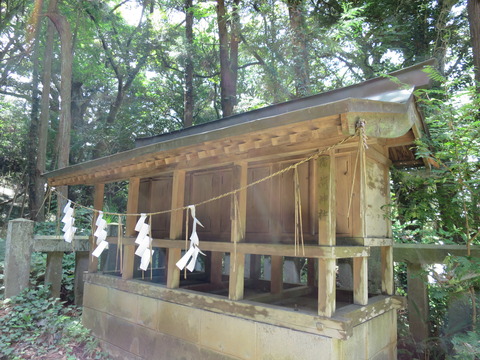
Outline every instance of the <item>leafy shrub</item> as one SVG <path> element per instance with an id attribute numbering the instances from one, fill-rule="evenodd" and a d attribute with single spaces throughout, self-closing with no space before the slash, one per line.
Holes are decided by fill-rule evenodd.
<path id="1" fill-rule="evenodd" d="M 67 355 L 67 359 L 95 359 L 106 358 L 105 354 L 101 353 L 96 339 L 81 324 L 79 320 L 80 315 L 79 310 L 73 307 L 65 307 L 56 299 L 49 298 L 49 290 L 47 286 L 40 285 L 32 289 L 27 289 L 17 296 L 4 301 L 0 308 L 0 359 L 4 360 L 17 359 L 34 348 L 35 354 L 45 355 L 51 353 L 62 352 Z"/>

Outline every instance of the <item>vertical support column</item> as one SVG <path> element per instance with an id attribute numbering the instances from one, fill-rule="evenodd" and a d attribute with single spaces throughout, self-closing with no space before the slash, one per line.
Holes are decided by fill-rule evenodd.
<path id="1" fill-rule="evenodd" d="M 335 195 L 336 191 L 335 180 L 335 159 L 332 152 L 329 156 L 320 156 L 317 160 L 317 179 L 318 223 L 318 245 L 335 246 L 336 242 L 336 200 Z M 336 303 L 336 258 L 318 258 L 318 315 L 331 317 L 335 311 Z"/>
<path id="2" fill-rule="evenodd" d="M 103 183 L 101 184 L 95 184 L 94 189 L 94 209 L 99 211 L 102 210 L 104 201 L 104 189 L 105 187 Z M 90 260 L 88 266 L 88 272 L 93 273 L 97 272 L 98 268 L 98 258 L 92 256 L 92 253 L 96 247 L 94 235 L 92 233 L 89 240 L 90 246 L 89 254 Z M 96 222 L 98 215 L 97 213 L 94 213 L 93 220 L 93 225 Z"/>
<path id="3" fill-rule="evenodd" d="M 276 238 L 280 238 L 282 230 L 281 211 L 282 205 L 280 196 L 275 196 L 282 193 L 281 182 L 281 176 L 276 176 L 270 180 L 272 188 L 271 191 L 271 212 L 272 216 L 271 223 L 271 233 Z M 283 261 L 284 257 L 279 255 L 271 255 L 271 265 L 270 288 L 271 293 L 279 293 L 283 291 Z M 272 173 L 281 170 L 281 164 L 273 164 L 272 169 Z"/>
<path id="4" fill-rule="evenodd" d="M 270 292 L 274 294 L 282 293 L 283 289 L 283 261 L 284 257 L 282 256 L 276 256 L 272 255 L 271 258 L 271 287 Z"/>
<path id="5" fill-rule="evenodd" d="M 127 205 L 127 214 L 133 214 L 138 212 L 139 189 L 140 187 L 140 178 L 136 177 L 129 178 L 128 196 Z M 124 245 L 123 256 L 123 266 L 122 279 L 126 280 L 128 279 L 132 279 L 133 277 L 135 254 L 135 243 L 130 245 Z M 136 224 L 137 218 L 136 216 L 127 216 L 126 221 L 126 225 L 125 230 L 126 236 L 135 236 L 135 231 L 134 229 Z"/>
<path id="6" fill-rule="evenodd" d="M 393 245 L 389 246 L 383 247 L 381 249 L 381 263 L 382 279 L 381 277 L 382 285 L 382 293 L 389 295 L 394 295 L 395 291 L 394 280 L 394 272 L 393 249 Z M 386 186 L 385 200 L 386 204 L 390 204 L 390 177 L 388 169 L 385 169 L 384 174 L 384 183 Z M 388 238 L 392 238 L 392 226 L 390 218 L 387 216 L 385 217 L 387 233 L 386 234 Z M 384 149 L 384 155 L 388 158 L 388 149 Z"/>
<path id="7" fill-rule="evenodd" d="M 176 265 L 181 256 L 181 248 L 171 248 L 167 250 L 167 288 L 178 288 L 180 284 L 180 271 Z M 180 208 L 184 206 L 186 172 L 183 170 L 175 170 L 173 174 L 171 205 L 171 209 Z M 184 219 L 184 211 L 171 212 L 169 236 L 173 240 L 181 239 Z"/>
<path id="8" fill-rule="evenodd" d="M 50 296 L 53 298 L 58 298 L 60 297 L 63 268 L 62 266 L 62 262 L 64 254 L 63 252 L 48 252 L 47 255 L 45 277 L 45 284 L 50 284 Z"/>
<path id="9" fill-rule="evenodd" d="M 231 252 L 230 255 L 229 288 L 229 300 L 241 300 L 244 296 L 244 280 L 245 254 L 240 252 Z M 231 232 L 231 242 L 242 242 L 245 240 L 246 222 L 246 213 L 247 191 L 242 191 L 237 193 L 238 205 L 238 217 L 234 218 L 232 215 Z M 247 176 L 248 164 L 245 162 L 234 165 L 233 174 L 233 187 L 236 189 L 247 185 Z M 235 213 L 234 204 L 232 200 L 232 213 Z M 234 231 L 235 228 L 239 231 Z"/>
<path id="10" fill-rule="evenodd" d="M 368 305 L 368 262 L 367 257 L 354 257 L 353 260 L 353 292 L 354 304 L 363 305 Z"/>
<path id="11" fill-rule="evenodd" d="M 33 241 L 33 232 L 34 222 L 26 219 L 15 219 L 8 222 L 4 270 L 5 298 L 9 298 L 17 295 L 23 290 L 29 286 L 30 264 Z"/>
<path id="12" fill-rule="evenodd" d="M 210 283 L 218 285 L 222 283 L 222 266 L 223 254 L 220 252 L 211 252 L 210 257 Z"/>
<path id="13" fill-rule="evenodd" d="M 358 169 L 357 169 L 359 185 L 359 194 L 358 198 L 359 204 L 359 214 L 358 214 L 360 221 L 356 222 L 353 229 L 353 236 L 363 238 L 367 236 L 366 213 L 366 161 L 365 150 L 362 144 L 358 149 L 359 152 L 358 157 Z M 353 258 L 353 287 L 354 302 L 355 304 L 366 305 L 368 302 L 368 257 Z"/>
<path id="14" fill-rule="evenodd" d="M 425 340 L 429 337 L 428 316 L 429 315 L 428 302 L 427 276 L 421 264 L 415 263 L 407 263 L 407 281 L 408 303 L 408 318 L 410 331 L 412 336 L 417 342 L 421 342 Z"/>
<path id="15" fill-rule="evenodd" d="M 393 246 L 386 246 L 381 248 L 381 258 L 382 280 L 382 293 L 389 295 L 394 295 L 394 275 L 393 252 Z"/>

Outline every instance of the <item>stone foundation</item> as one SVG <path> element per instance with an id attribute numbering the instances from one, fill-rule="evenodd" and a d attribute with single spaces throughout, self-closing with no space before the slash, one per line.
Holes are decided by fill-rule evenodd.
<path id="1" fill-rule="evenodd" d="M 306 327 L 306 331 L 299 331 L 295 316 L 308 320 L 310 316 L 297 312 L 279 310 L 285 321 L 280 325 L 273 324 L 280 321 L 267 316 L 263 321 L 255 320 L 272 311 L 269 306 L 249 305 L 247 301 L 233 302 L 227 299 L 213 298 L 209 303 L 209 296 L 181 290 L 175 290 L 134 280 L 127 281 L 106 275 L 86 274 L 83 322 L 101 341 L 106 349 L 115 359 L 196 360 L 267 359 L 276 360 L 389 359 L 396 359 L 397 306 L 392 302 L 384 299 L 375 307 L 377 314 L 360 306 L 349 319 L 342 311 L 339 318 L 328 319 L 312 316 L 318 330 Z M 236 302 L 242 305 L 238 315 L 228 313 Z M 288 327 L 288 320 L 292 319 L 292 328 Z M 333 332 L 333 328 L 339 328 L 338 333 Z M 323 332 L 334 336 L 319 335 Z M 216 305 L 212 311 L 207 308 Z M 225 306 L 218 308 L 223 301 Z"/>

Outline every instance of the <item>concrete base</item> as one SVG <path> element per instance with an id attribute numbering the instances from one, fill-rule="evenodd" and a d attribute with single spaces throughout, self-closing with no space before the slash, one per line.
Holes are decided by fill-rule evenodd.
<path id="1" fill-rule="evenodd" d="M 376 359 L 396 359 L 396 310 L 392 307 L 365 321 L 358 319 L 351 321 L 362 322 L 352 327 L 346 339 L 324 336 L 245 318 L 245 314 L 240 317 L 228 313 L 229 300 L 225 298 L 225 308 L 212 311 L 173 302 L 177 295 L 182 295 L 182 290 L 165 289 L 165 298 L 161 299 L 157 295 L 161 286 L 145 284 L 137 285 L 139 281 L 124 281 L 117 278 L 88 274 L 86 277 L 83 322 L 101 341 L 108 352 L 116 359 L 150 359 L 167 360 L 178 359 L 193 360 L 210 359 L 214 360 L 253 359 L 289 360 Z M 261 311 L 262 306 L 252 305 L 252 313 Z M 289 317 L 303 314 L 287 312 Z M 137 283 L 132 287 L 127 283 Z"/>

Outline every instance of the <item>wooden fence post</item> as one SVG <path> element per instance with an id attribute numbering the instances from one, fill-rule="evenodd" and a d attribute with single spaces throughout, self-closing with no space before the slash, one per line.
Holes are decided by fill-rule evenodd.
<path id="1" fill-rule="evenodd" d="M 33 235 L 34 221 L 23 219 L 15 219 L 8 222 L 4 270 L 5 298 L 9 298 L 17 295 L 22 291 L 29 286 L 30 264 L 33 241 Z"/>

